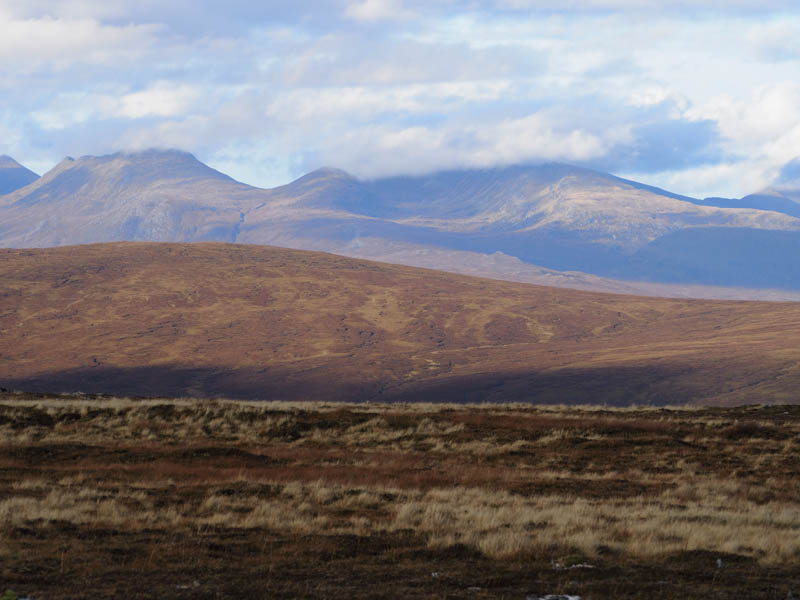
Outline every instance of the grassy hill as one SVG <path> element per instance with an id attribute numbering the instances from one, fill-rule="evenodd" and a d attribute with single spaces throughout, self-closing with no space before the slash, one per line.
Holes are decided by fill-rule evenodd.
<path id="1" fill-rule="evenodd" d="M 254 246 L 211 244 L 116 243 L 34 250 L 0 250 L 0 387 L 51 392 L 74 391 L 150 396 L 232 397 L 246 399 L 382 401 L 505 401 L 630 404 L 796 402 L 800 385 L 800 304 L 660 299 L 600 294 L 488 280 L 310 252 Z"/>

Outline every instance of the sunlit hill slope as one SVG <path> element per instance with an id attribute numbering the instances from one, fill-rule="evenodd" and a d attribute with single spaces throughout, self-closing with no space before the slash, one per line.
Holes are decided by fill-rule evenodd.
<path id="1" fill-rule="evenodd" d="M 582 402 L 624 404 L 796 402 L 800 385 L 800 304 L 653 299 L 600 294 L 488 280 L 310 252 L 242 245 L 118 243 L 36 250 L 0 250 L 0 386 L 11 389 L 96 392 L 128 395 L 213 396 L 297 400 L 384 400 Z"/>

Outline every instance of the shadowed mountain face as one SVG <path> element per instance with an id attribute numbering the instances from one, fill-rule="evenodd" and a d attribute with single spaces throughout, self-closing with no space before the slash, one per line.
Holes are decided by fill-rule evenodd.
<path id="1" fill-rule="evenodd" d="M 34 250 L 0 250 L 0 332 L 0 387 L 47 392 L 77 391 L 119 394 L 305 400 L 531 401 L 552 403 L 669 404 L 688 402 L 730 404 L 800 401 L 800 305 L 793 303 L 745 303 L 614 296 L 488 280 L 310 252 L 231 244 L 133 244 L 127 243 Z"/>
<path id="2" fill-rule="evenodd" d="M 0 199 L 0 247 L 35 247 L 106 241 L 230 241 L 329 251 L 352 256 L 521 280 L 598 289 L 669 295 L 697 294 L 736 297 L 736 293 L 660 286 L 637 282 L 666 282 L 677 285 L 707 285 L 800 290 L 795 257 L 800 245 L 800 215 L 776 205 L 726 207 L 699 201 L 601 173 L 560 164 L 446 172 L 423 176 L 362 181 L 335 169 L 319 169 L 283 187 L 266 191 L 241 184 L 197 161 L 192 155 L 175 151 L 150 151 L 141 153 L 67 159 L 36 182 Z"/>
<path id="3" fill-rule="evenodd" d="M 26 186 L 37 180 L 40 176 L 21 165 L 9 156 L 3 155 L 0 158 L 0 196 L 8 194 Z"/>

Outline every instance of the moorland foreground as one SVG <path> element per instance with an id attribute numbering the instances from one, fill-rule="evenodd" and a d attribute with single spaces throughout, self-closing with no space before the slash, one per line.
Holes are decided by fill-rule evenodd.
<path id="1" fill-rule="evenodd" d="M 800 526 L 797 475 L 800 458 L 800 407 L 614 409 L 517 405 L 367 405 L 37 396 L 17 393 L 0 396 L 0 580 L 4 587 L 38 598 L 537 598 L 550 594 L 569 594 L 585 600 L 600 598 L 786 598 L 800 591 Z"/>

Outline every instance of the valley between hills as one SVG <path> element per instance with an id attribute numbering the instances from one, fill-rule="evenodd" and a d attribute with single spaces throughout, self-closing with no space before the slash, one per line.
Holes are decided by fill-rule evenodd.
<path id="1" fill-rule="evenodd" d="M 664 299 L 594 293 L 498 281 L 304 251 L 231 244 L 114 243 L 44 249 L 0 250 L 0 387 L 35 392 L 77 392 L 150 397 L 228 398 L 295 401 L 353 401 L 513 402 L 626 405 L 797 403 L 800 386 L 800 304 Z"/>

